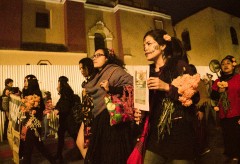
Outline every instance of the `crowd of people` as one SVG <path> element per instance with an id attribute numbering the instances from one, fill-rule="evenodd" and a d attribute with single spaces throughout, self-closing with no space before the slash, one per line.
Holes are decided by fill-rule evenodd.
<path id="1" fill-rule="evenodd" d="M 31 156 L 34 145 L 50 163 L 63 162 L 63 153 L 65 132 L 67 131 L 74 140 L 82 155 L 85 164 L 121 164 L 126 163 L 133 164 L 138 162 L 148 164 L 193 164 L 198 156 L 210 151 L 206 131 L 209 113 L 211 113 L 216 123 L 216 118 L 220 117 L 220 125 L 222 128 L 224 143 L 224 153 L 227 157 L 227 162 L 238 162 L 240 155 L 240 99 L 239 95 L 240 91 L 240 75 L 235 72 L 236 60 L 233 56 L 227 55 L 220 63 L 221 69 L 219 79 L 212 81 L 212 74 L 207 74 L 201 79 L 194 65 L 189 63 L 187 54 L 178 38 L 172 37 L 164 30 L 150 30 L 143 36 L 144 53 L 147 61 L 151 61 L 149 77 L 146 82 L 149 92 L 149 104 L 150 110 L 147 112 L 141 109 L 132 108 L 132 115 L 133 119 L 114 124 L 110 124 L 111 115 L 105 97 L 108 94 L 121 97 L 126 86 L 133 86 L 133 77 L 125 69 L 123 61 L 119 59 L 113 50 L 103 47 L 96 50 L 92 58 L 84 58 L 79 61 L 79 69 L 86 80 L 82 84 L 82 89 L 81 101 L 79 101 L 80 115 L 79 125 L 74 131 L 68 121 L 73 119 L 71 115 L 76 100 L 73 89 L 68 83 L 68 78 L 64 76 L 59 77 L 58 82 L 57 90 L 60 96 L 58 102 L 53 106 L 50 93 L 46 92 L 43 98 L 37 79 L 34 75 L 27 75 L 24 80 L 24 88 L 20 94 L 23 102 L 20 108 L 21 116 L 21 135 L 20 156 L 26 164 L 31 163 Z M 55 156 L 51 156 L 43 144 L 49 134 L 48 119 L 51 112 L 59 116 L 58 141 L 57 152 Z M 138 149 L 142 152 L 141 156 L 134 157 L 143 159 L 129 162 L 128 158 L 133 155 L 132 153 L 139 141 L 143 129 L 147 129 L 147 134 L 144 138 L 144 142 Z M 5 83 L 6 87 L 3 93 L 2 97 L 8 97 L 9 93 L 13 93 L 12 88 L 13 79 L 6 79 Z M 42 138 L 41 123 L 43 119 L 44 125 L 44 137 Z M 205 136 L 199 136 L 199 131 L 203 132 Z M 34 104 L 29 105 L 30 99 Z M 113 109 L 117 110 L 116 105 Z M 215 115 L 219 112 L 219 116 Z M 6 128 L 8 119 L 6 120 Z"/>

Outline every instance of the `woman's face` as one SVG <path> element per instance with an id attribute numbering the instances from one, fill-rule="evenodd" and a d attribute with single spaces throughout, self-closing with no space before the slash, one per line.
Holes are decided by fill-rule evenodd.
<path id="1" fill-rule="evenodd" d="M 79 64 L 79 68 L 81 72 L 81 73 L 84 77 L 88 77 L 89 76 L 88 69 L 87 68 L 83 68 L 83 67 L 82 63 Z"/>
<path id="2" fill-rule="evenodd" d="M 95 52 L 92 59 L 93 59 L 94 67 L 94 68 L 101 69 L 103 66 L 107 61 L 108 60 L 104 54 L 104 51 L 101 49 L 100 49 L 96 51 Z"/>
<path id="3" fill-rule="evenodd" d="M 222 61 L 221 66 L 221 70 L 226 74 L 232 74 L 234 70 L 234 68 L 233 64 L 230 60 L 226 59 Z"/>
<path id="4" fill-rule="evenodd" d="M 24 89 L 27 89 L 28 87 L 28 81 L 26 77 L 24 80 Z"/>
<path id="5" fill-rule="evenodd" d="M 60 91 L 60 82 L 58 82 L 57 90 L 59 94 Z"/>
<path id="6" fill-rule="evenodd" d="M 149 35 L 145 37 L 143 45 L 144 45 L 144 49 L 145 55 L 148 61 L 154 61 L 160 57 L 163 49 L 165 48 L 165 46 L 161 46 L 156 42 L 152 36 Z"/>

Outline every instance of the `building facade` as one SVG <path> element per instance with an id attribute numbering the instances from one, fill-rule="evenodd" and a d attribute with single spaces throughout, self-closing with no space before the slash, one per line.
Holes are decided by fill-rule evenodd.
<path id="1" fill-rule="evenodd" d="M 192 15 L 177 23 L 174 28 L 176 32 L 177 37 L 181 38 L 183 43 L 185 39 L 186 47 L 189 51 L 188 52 L 190 62 L 198 66 L 208 66 L 209 62 L 213 59 L 221 60 L 223 58 L 227 55 L 231 55 L 235 57 L 238 63 L 240 62 L 240 18 L 222 11 L 209 7 L 208 7 Z"/>
<path id="2" fill-rule="evenodd" d="M 100 6 L 99 1 L 65 0 L 2 0 L 0 4 L 0 22 L 3 26 L 0 30 L 0 64 L 11 64 L 15 65 L 24 64 L 44 64 L 48 63 L 61 65 L 64 64 L 77 64 L 80 59 L 87 56 L 90 58 L 98 47 L 105 46 L 109 48 L 113 48 L 117 55 L 129 65 L 143 65 L 147 64 L 143 50 L 143 36 L 148 30 L 158 28 L 163 28 L 173 36 L 173 30 L 170 16 L 160 12 L 148 10 L 149 5 L 147 0 L 137 1 L 124 1 L 124 4 L 119 1 L 102 1 Z"/>

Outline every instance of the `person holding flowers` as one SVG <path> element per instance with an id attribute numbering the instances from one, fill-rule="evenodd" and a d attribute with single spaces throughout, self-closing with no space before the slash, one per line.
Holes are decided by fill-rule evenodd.
<path id="1" fill-rule="evenodd" d="M 48 159 L 51 164 L 55 163 L 55 160 L 53 158 L 45 148 L 43 143 L 41 139 L 41 123 L 43 116 L 44 104 L 41 91 L 40 90 L 37 78 L 33 75 L 27 75 L 24 80 L 24 87 L 22 93 L 22 102 L 20 106 L 20 118 L 22 126 L 20 135 L 21 141 L 20 150 L 24 151 L 19 153 L 23 153 L 23 158 L 22 163 L 25 164 L 30 164 L 31 162 L 31 158 L 34 146 L 41 152 L 44 157 Z"/>
<path id="2" fill-rule="evenodd" d="M 212 99 L 218 101 L 218 105 L 214 107 L 214 110 L 219 111 L 220 124 L 222 128 L 224 144 L 224 154 L 226 155 L 229 162 L 233 161 L 238 162 L 240 157 L 240 93 L 240 74 L 235 73 L 235 68 L 237 64 L 235 59 L 232 55 L 228 55 L 222 59 L 221 64 L 221 70 L 220 74 L 221 74 L 220 78 L 215 81 L 212 87 L 212 91 L 211 96 Z"/>
<path id="3" fill-rule="evenodd" d="M 183 164 L 189 164 L 194 163 L 194 159 L 196 155 L 195 149 L 196 145 L 194 126 L 195 110 L 195 105 L 199 100 L 199 96 L 197 89 L 200 78 L 199 74 L 194 75 L 191 68 L 189 66 L 187 56 L 180 41 L 177 38 L 169 36 L 165 30 L 151 30 L 146 33 L 143 40 L 144 49 L 147 60 L 153 62 L 150 66 L 150 76 L 146 83 L 150 92 L 149 91 L 150 112 L 145 114 L 138 109 L 135 112 L 135 121 L 140 124 L 144 116 L 149 115 L 149 124 L 150 122 L 148 137 L 146 141 L 146 151 L 144 159 L 144 163 L 159 164 L 169 163 L 174 164 L 182 163 Z"/>

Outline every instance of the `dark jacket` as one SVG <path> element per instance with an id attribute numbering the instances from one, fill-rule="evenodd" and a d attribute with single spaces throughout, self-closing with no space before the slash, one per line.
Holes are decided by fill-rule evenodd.
<path id="1" fill-rule="evenodd" d="M 170 91 L 168 92 L 154 90 L 150 90 L 150 117 L 150 130 L 147 145 L 147 149 L 153 152 L 170 159 L 193 159 L 195 156 L 195 136 L 193 124 L 193 121 L 195 117 L 195 104 L 199 101 L 200 97 L 198 93 L 192 97 L 193 103 L 191 106 L 187 107 L 183 106 L 180 101 L 178 101 L 179 96 L 178 89 L 174 86 L 170 84 Z M 150 65 L 150 77 L 158 77 L 165 82 L 169 84 L 177 77 L 186 73 L 192 75 L 191 69 L 188 64 L 181 60 L 172 60 L 171 63 L 167 63 L 157 72 L 155 72 L 155 65 Z M 159 138 L 158 133 L 158 129 L 159 119 L 163 109 L 162 102 L 164 98 L 170 98 L 174 103 L 175 111 L 172 115 L 172 119 L 177 118 L 181 119 L 172 120 L 172 125 L 170 135 L 166 133 L 163 139 Z"/>

